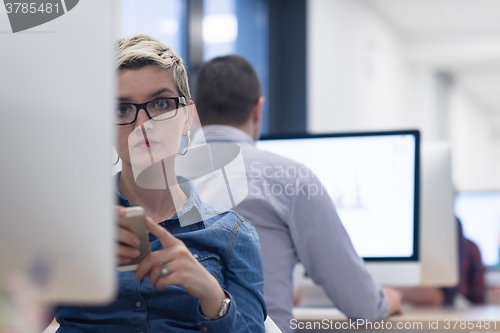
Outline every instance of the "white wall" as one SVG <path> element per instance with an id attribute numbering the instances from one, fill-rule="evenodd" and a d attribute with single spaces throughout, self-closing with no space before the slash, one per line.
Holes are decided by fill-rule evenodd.
<path id="1" fill-rule="evenodd" d="M 308 0 L 308 130 L 312 132 L 379 130 L 414 128 L 420 128 L 425 140 L 443 139 L 443 126 L 448 122 L 436 118 L 436 78 L 433 70 L 428 67 L 410 65 L 405 59 L 405 41 L 375 12 L 363 2 L 356 0 Z"/>
<path id="2" fill-rule="evenodd" d="M 452 90 L 450 101 L 451 117 L 451 135 L 453 151 L 454 183 L 459 191 L 472 191 L 495 190 L 500 189 L 500 139 L 495 130 L 495 124 L 491 122 L 491 117 L 488 110 L 478 105 L 474 98 L 469 95 L 459 87 Z"/>
<path id="3" fill-rule="evenodd" d="M 315 132 L 398 128 L 411 125 L 411 115 L 401 113 L 407 94 L 407 75 L 405 66 L 402 60 L 402 51 L 396 35 L 382 21 L 360 2 L 355 0 L 346 1 L 330 0 L 309 0 L 308 5 L 308 97 L 309 104 L 308 115 L 308 131 Z"/>
<path id="4" fill-rule="evenodd" d="M 459 84 L 452 85 L 437 74 L 442 68 L 454 73 L 450 68 L 440 67 L 439 62 L 429 60 L 428 43 L 419 42 L 397 32 L 368 2 L 360 0 L 308 0 L 308 130 L 313 133 L 328 132 L 382 130 L 416 128 L 420 130 L 424 141 L 451 140 L 454 151 L 453 167 L 456 187 L 460 190 L 500 190 L 500 135 L 496 134 L 490 117 L 477 102 L 458 90 Z M 428 57 L 417 56 L 421 53 Z"/>

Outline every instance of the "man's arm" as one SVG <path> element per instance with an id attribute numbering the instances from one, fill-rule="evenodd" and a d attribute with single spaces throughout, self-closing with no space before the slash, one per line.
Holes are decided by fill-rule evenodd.
<path id="1" fill-rule="evenodd" d="M 402 293 L 403 297 L 403 301 L 411 303 L 417 305 L 441 305 L 444 303 L 445 297 L 444 293 L 442 289 L 437 287 L 395 287 L 395 289 Z"/>

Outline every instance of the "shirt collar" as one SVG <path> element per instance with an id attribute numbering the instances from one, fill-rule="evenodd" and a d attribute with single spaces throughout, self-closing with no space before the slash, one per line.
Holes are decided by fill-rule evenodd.
<path id="1" fill-rule="evenodd" d="M 254 139 L 249 135 L 243 131 L 237 128 L 231 126 L 223 125 L 209 125 L 202 128 L 205 139 L 207 143 L 212 142 L 218 142 L 223 141 L 228 142 L 232 142 L 240 144 L 249 144 L 254 145 L 255 143 Z"/>
<path id="2" fill-rule="evenodd" d="M 184 226 L 203 221 L 204 218 L 201 212 L 204 212 L 204 207 L 194 186 L 193 183 L 186 178 L 179 176 L 177 176 L 178 183 L 182 190 L 188 198 L 184 204 L 177 212 L 174 216 L 174 218 L 179 218 L 181 226 Z"/>
<path id="3" fill-rule="evenodd" d="M 186 178 L 177 175 L 177 180 L 179 185 L 181 189 L 188 198 L 181 208 L 180 208 L 172 218 L 172 219 L 179 219 L 181 226 L 185 226 L 193 224 L 198 222 L 202 222 L 204 218 L 202 214 L 204 211 L 204 207 L 194 186 L 193 183 Z M 115 175 L 116 179 L 116 191 L 120 204 L 126 207 L 132 206 L 128 200 L 120 193 L 118 185 L 121 174 L 121 172 L 119 172 Z"/>

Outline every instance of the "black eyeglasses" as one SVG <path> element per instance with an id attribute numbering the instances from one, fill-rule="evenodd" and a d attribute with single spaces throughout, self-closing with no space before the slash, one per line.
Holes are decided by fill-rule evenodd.
<path id="1" fill-rule="evenodd" d="M 144 109 L 144 110 L 149 118 L 154 121 L 164 121 L 173 118 L 177 115 L 179 104 L 186 105 L 186 97 L 169 97 L 167 98 L 159 98 L 142 104 L 126 103 L 121 103 L 117 105 L 116 114 L 117 118 L 116 125 L 126 125 L 134 123 L 136 121 L 139 110 Z"/>

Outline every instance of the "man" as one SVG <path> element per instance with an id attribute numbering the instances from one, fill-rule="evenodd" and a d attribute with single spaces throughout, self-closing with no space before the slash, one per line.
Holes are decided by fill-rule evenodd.
<path id="1" fill-rule="evenodd" d="M 460 220 L 456 217 L 459 258 L 459 282 L 457 286 L 453 287 L 400 287 L 396 289 L 403 294 L 403 301 L 417 305 L 434 305 L 453 306 L 455 303 L 455 299 L 458 293 L 462 294 L 470 303 L 480 305 L 485 303 L 486 290 L 485 285 L 485 268 L 482 263 L 480 251 L 477 245 L 470 240 L 464 237 L 462 224 Z"/>
<path id="2" fill-rule="evenodd" d="M 303 263 L 310 277 L 323 288 L 338 309 L 353 319 L 377 320 L 400 310 L 401 294 L 393 289 L 378 287 L 366 269 L 363 260 L 357 255 L 347 234 L 326 191 L 307 191 L 313 187 L 320 190 L 323 186 L 315 176 L 301 164 L 279 156 L 256 149 L 254 143 L 259 137 L 264 99 L 261 94 L 260 82 L 254 69 L 246 60 L 238 56 L 227 56 L 214 59 L 203 65 L 198 74 L 195 93 L 198 112 L 207 143 L 220 142 L 234 142 L 240 146 L 247 173 L 249 195 L 233 209 L 246 217 L 254 224 L 259 235 L 263 258 L 265 282 L 264 295 L 268 308 L 268 314 L 284 332 L 291 332 L 293 285 L 292 273 L 295 265 L 299 260 Z"/>

